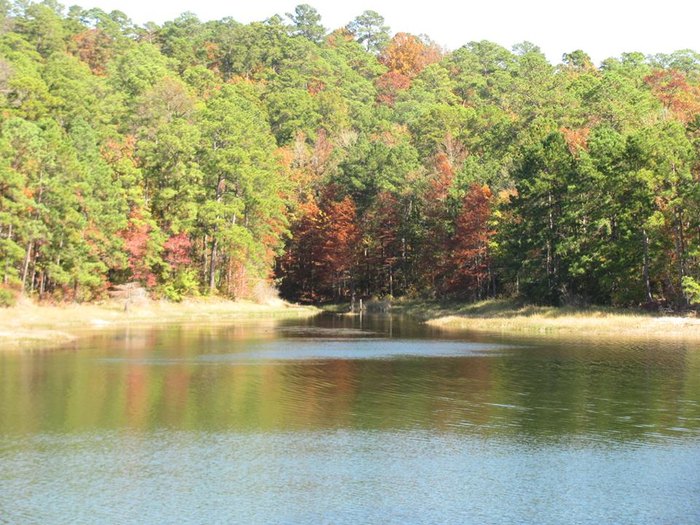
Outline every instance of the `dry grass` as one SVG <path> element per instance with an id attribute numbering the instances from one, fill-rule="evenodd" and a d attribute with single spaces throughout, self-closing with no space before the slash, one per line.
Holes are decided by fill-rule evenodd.
<path id="1" fill-rule="evenodd" d="M 299 317 L 314 315 L 319 311 L 311 307 L 301 307 L 278 300 L 262 304 L 242 301 L 236 302 L 213 298 L 202 298 L 176 303 L 148 301 L 138 305 L 130 305 L 126 311 L 123 302 L 109 302 L 93 304 L 41 305 L 23 299 L 16 307 L 0 309 L 0 350 L 28 348 L 34 346 L 58 345 L 75 339 L 84 333 L 107 328 L 115 328 L 135 324 L 157 324 L 190 322 L 205 323 L 228 322 L 239 319 Z"/>
<path id="2" fill-rule="evenodd" d="M 504 300 L 491 300 L 467 305 L 457 303 L 445 305 L 440 305 L 433 303 L 412 303 L 398 307 L 406 313 L 424 319 L 428 324 L 446 329 L 466 330 L 496 333 L 520 333 L 524 334 L 587 337 L 624 337 L 700 339 L 700 319 L 687 317 L 653 314 L 632 310 L 604 308 L 547 307 L 521 304 L 516 302 Z"/>

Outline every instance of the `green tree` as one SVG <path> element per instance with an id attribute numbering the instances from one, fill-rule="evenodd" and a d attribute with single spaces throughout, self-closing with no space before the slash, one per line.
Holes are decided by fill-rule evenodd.
<path id="1" fill-rule="evenodd" d="M 110 65 L 109 77 L 114 86 L 131 99 L 145 92 L 168 74 L 168 61 L 153 44 L 140 43 L 115 59 Z"/>
<path id="2" fill-rule="evenodd" d="M 355 37 L 360 44 L 364 44 L 367 50 L 374 53 L 379 53 L 388 43 L 390 38 L 389 34 L 390 28 L 386 25 L 383 17 L 377 12 L 370 10 L 366 10 L 352 21 L 348 24 L 347 28 Z"/>
<path id="3" fill-rule="evenodd" d="M 262 277 L 267 257 L 279 249 L 280 235 L 285 231 L 284 204 L 280 195 L 277 164 L 274 155 L 275 144 L 263 112 L 253 93 L 243 85 L 228 85 L 208 101 L 200 116 L 202 139 L 200 152 L 205 192 L 204 200 L 199 208 L 198 224 L 209 248 L 208 259 L 208 285 L 211 292 L 217 288 L 217 278 L 224 283 L 227 291 L 232 292 L 239 285 L 233 282 L 232 269 L 239 264 L 246 264 L 253 277 Z M 228 266 L 221 276 L 219 264 L 222 260 Z"/>
<path id="4" fill-rule="evenodd" d="M 525 153 L 524 159 L 514 176 L 517 193 L 510 201 L 510 211 L 515 216 L 508 229 L 503 232 L 502 244 L 507 245 L 506 260 L 511 266 L 514 278 L 523 294 L 532 300 L 559 304 L 567 299 L 570 292 L 568 275 L 570 230 L 570 218 L 567 214 L 572 209 L 568 186 L 577 179 L 576 165 L 561 134 L 552 134 L 539 144 Z"/>
<path id="5" fill-rule="evenodd" d="M 307 4 L 300 4 L 295 7 L 294 13 L 286 13 L 291 23 L 292 34 L 302 36 L 313 42 L 317 43 L 321 42 L 327 30 L 320 24 L 321 17 L 317 10 Z"/>
<path id="6" fill-rule="evenodd" d="M 346 159 L 340 164 L 337 182 L 346 194 L 351 195 L 357 206 L 359 212 L 363 212 L 368 208 L 374 198 L 382 191 L 401 193 L 410 180 L 412 175 L 421 170 L 416 149 L 411 145 L 407 138 L 398 136 L 395 144 L 389 144 L 380 140 L 371 141 L 366 138 L 361 138 L 350 150 Z"/>

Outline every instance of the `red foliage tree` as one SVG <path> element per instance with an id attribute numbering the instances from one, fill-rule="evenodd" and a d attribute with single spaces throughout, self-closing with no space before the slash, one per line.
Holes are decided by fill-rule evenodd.
<path id="1" fill-rule="evenodd" d="M 94 74 L 103 76 L 106 72 L 106 67 L 113 55 L 112 38 L 103 31 L 99 29 L 89 29 L 75 35 L 73 39 L 75 47 L 75 54 L 84 62 L 88 65 Z"/>
<path id="2" fill-rule="evenodd" d="M 363 224 L 363 260 L 364 266 L 363 275 L 368 293 L 388 293 L 392 295 L 395 293 L 395 281 L 401 262 L 405 257 L 405 243 L 400 236 L 401 220 L 401 205 L 398 199 L 390 192 L 384 191 L 379 194 L 372 206 L 364 216 Z"/>
<path id="3" fill-rule="evenodd" d="M 447 198 L 449 190 L 453 183 L 455 174 L 453 166 L 447 154 L 441 152 L 436 155 L 434 161 L 434 172 L 433 176 L 430 180 L 427 197 L 430 201 L 437 201 L 442 202 Z"/>
<path id="4" fill-rule="evenodd" d="M 351 271 L 355 264 L 355 257 L 359 239 L 359 229 L 356 222 L 356 207 L 352 198 L 347 196 L 339 201 L 328 199 L 322 205 L 319 226 L 319 240 L 316 252 L 317 279 L 319 288 L 331 292 L 334 297 L 344 297 L 348 295 L 352 279 Z"/>
<path id="5" fill-rule="evenodd" d="M 330 191 L 318 205 L 312 200 L 300 206 L 300 218 L 292 227 L 292 236 L 285 254 L 280 260 L 278 266 L 278 276 L 282 278 L 282 292 L 286 296 L 308 301 L 319 301 L 348 296 L 351 288 L 359 239 L 359 229 L 356 223 L 356 210 L 354 202 L 349 196 L 337 201 Z"/>
<path id="6" fill-rule="evenodd" d="M 191 263 L 191 256 L 192 243 L 189 237 L 186 233 L 182 232 L 172 236 L 164 243 L 164 260 L 176 270 L 188 265 Z"/>
<path id="7" fill-rule="evenodd" d="M 133 210 L 130 216 L 127 228 L 121 232 L 121 236 L 124 241 L 128 259 L 128 266 L 131 272 L 131 277 L 149 287 L 155 286 L 157 281 L 156 277 L 149 267 L 147 257 L 149 253 L 151 233 L 151 227 L 148 222 L 144 220 L 140 210 Z"/>
<path id="8" fill-rule="evenodd" d="M 394 71 L 390 71 L 381 76 L 376 82 L 377 92 L 377 102 L 390 106 L 393 106 L 400 92 L 409 88 L 411 83 L 409 77 L 401 73 Z"/>
<path id="9" fill-rule="evenodd" d="M 447 291 L 472 298 L 482 298 L 489 287 L 489 242 L 494 233 L 489 224 L 491 213 L 491 204 L 492 194 L 488 186 L 475 185 L 471 186 L 464 198 L 462 208 L 456 220 L 455 233 L 452 242 L 452 248 L 448 266 L 450 273 L 446 281 Z"/>

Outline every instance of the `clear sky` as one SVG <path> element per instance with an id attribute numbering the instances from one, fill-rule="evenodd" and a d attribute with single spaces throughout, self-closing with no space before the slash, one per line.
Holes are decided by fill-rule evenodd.
<path id="1" fill-rule="evenodd" d="M 486 39 L 510 48 L 515 44 L 527 40 L 539 46 L 553 63 L 558 63 L 563 53 L 583 48 L 597 64 L 607 57 L 618 56 L 623 52 L 664 53 L 687 48 L 700 52 L 700 0 L 588 0 L 575 2 L 563 0 L 421 0 L 361 0 L 357 2 L 338 0 L 251 0 L 227 2 L 219 0 L 171 0 L 167 1 L 129 0 L 62 0 L 68 5 L 76 3 L 84 7 L 99 7 L 108 12 L 118 8 L 139 24 L 151 21 L 158 23 L 173 19 L 186 10 L 193 12 L 203 21 L 229 17 L 245 23 L 292 11 L 299 3 L 310 3 L 322 16 L 322 23 L 330 29 L 340 28 L 368 8 L 379 12 L 394 32 L 404 31 L 416 34 L 426 34 L 439 44 L 449 49 L 455 49 L 470 41 Z"/>

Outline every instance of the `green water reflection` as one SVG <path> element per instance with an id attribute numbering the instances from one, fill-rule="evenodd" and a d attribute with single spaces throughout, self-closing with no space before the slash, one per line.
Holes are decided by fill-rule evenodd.
<path id="1" fill-rule="evenodd" d="M 501 437 L 554 439 L 586 436 L 616 440 L 646 440 L 663 436 L 696 437 L 700 434 L 700 349 L 677 344 L 626 342 L 600 344 L 568 342 L 539 343 L 459 335 L 448 337 L 405 320 L 384 318 L 366 319 L 327 317 L 309 321 L 250 323 L 229 326 L 140 328 L 100 334 L 60 351 L 0 355 L 0 434 L 68 433 L 101 430 L 138 429 L 274 431 L 347 429 L 356 430 L 393 430 L 425 429 Z"/>

